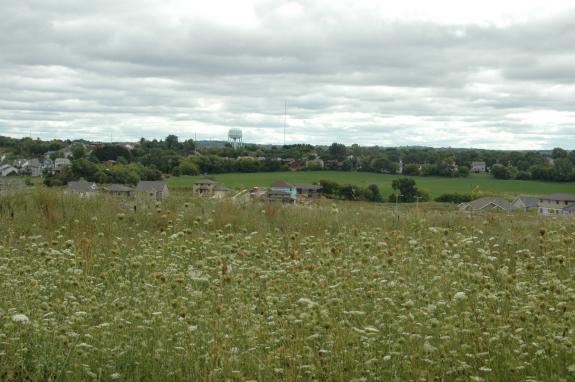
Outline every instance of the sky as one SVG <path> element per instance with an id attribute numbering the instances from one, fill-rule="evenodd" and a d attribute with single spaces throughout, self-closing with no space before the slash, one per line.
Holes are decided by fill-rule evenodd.
<path id="1" fill-rule="evenodd" d="M 127 141 L 177 135 L 181 139 L 226 140 L 229 128 L 241 128 L 246 142 L 278 144 L 289 143 L 401 146 L 466 147 L 498 149 L 575 149 L 575 4 L 570 0 L 394 1 L 372 0 L 98 0 L 0 0 L 0 136 Z"/>

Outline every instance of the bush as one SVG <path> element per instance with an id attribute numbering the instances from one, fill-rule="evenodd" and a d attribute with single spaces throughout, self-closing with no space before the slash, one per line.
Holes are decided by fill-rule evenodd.
<path id="1" fill-rule="evenodd" d="M 472 198 L 470 194 L 450 193 L 445 193 L 434 199 L 438 202 L 448 203 L 452 203 L 456 204 L 468 202 L 472 200 Z"/>

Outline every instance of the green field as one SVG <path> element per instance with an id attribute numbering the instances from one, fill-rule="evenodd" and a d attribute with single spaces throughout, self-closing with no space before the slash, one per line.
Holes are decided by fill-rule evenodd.
<path id="1" fill-rule="evenodd" d="M 483 175 L 471 175 L 465 178 L 414 177 L 418 187 L 427 191 L 434 197 L 438 196 L 444 193 L 469 193 L 474 189 L 485 194 L 492 194 L 503 195 L 511 197 L 519 194 L 534 195 L 540 195 L 552 193 L 575 193 L 575 182 L 559 183 L 535 181 L 507 180 L 498 180 Z M 334 181 L 342 184 L 346 183 L 363 186 L 374 184 L 378 185 L 383 195 L 392 194 L 391 184 L 393 179 L 398 179 L 400 175 L 381 174 L 357 172 L 318 171 L 316 172 L 287 172 L 265 173 L 234 173 L 213 175 L 212 177 L 226 186 L 235 189 L 242 189 L 254 186 L 266 187 L 276 180 L 283 180 L 293 183 L 308 183 L 317 182 L 323 179 Z M 167 182 L 171 188 L 182 188 L 191 187 L 193 181 L 202 178 L 203 176 L 170 177 Z"/>

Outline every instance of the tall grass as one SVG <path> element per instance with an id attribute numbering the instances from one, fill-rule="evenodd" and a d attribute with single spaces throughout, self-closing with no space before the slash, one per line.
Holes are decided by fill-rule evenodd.
<path id="1" fill-rule="evenodd" d="M 0 196 L 0 380 L 17 381 L 106 380 L 289 380 L 468 380 L 485 381 L 570 380 L 575 377 L 574 339 L 575 335 L 574 220 L 548 220 L 525 214 L 468 216 L 433 204 L 401 209 L 398 222 L 391 207 L 358 203 L 328 203 L 304 207 L 197 200 L 176 192 L 167 202 L 99 197 L 83 199 L 40 187 L 32 192 Z"/>

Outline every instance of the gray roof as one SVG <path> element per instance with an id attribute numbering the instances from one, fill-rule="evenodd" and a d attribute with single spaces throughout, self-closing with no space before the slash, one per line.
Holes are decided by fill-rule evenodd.
<path id="1" fill-rule="evenodd" d="M 109 185 L 105 187 L 105 190 L 112 192 L 130 192 L 134 190 L 133 188 L 122 184 L 109 184 Z"/>
<path id="2" fill-rule="evenodd" d="M 505 210 L 510 210 L 511 206 L 508 200 L 500 197 L 484 197 L 477 199 L 467 203 L 462 204 L 465 205 L 469 205 L 474 210 L 481 210 L 488 206 L 492 204 L 501 208 Z"/>
<path id="3" fill-rule="evenodd" d="M 562 201 L 575 202 L 575 195 L 571 194 L 563 193 L 553 193 L 555 194 L 550 194 L 540 197 L 540 199 L 547 200 L 558 201 Z"/>
<path id="4" fill-rule="evenodd" d="M 68 183 L 68 190 L 75 192 L 83 193 L 90 192 L 95 192 L 96 188 L 96 184 L 92 182 L 88 182 L 84 180 L 79 180 L 81 181 L 72 181 Z"/>
<path id="5" fill-rule="evenodd" d="M 295 185 L 296 189 L 309 190 L 317 190 L 315 191 L 322 189 L 322 186 L 320 185 L 308 184 L 297 184 Z"/>
<path id="6" fill-rule="evenodd" d="M 149 191 L 159 192 L 163 191 L 164 187 L 166 187 L 166 183 L 163 181 L 140 181 L 137 186 L 136 189 L 138 191 L 151 192 Z"/>
<path id="7" fill-rule="evenodd" d="M 217 182 L 213 180 L 209 179 L 201 179 L 193 182 L 193 184 L 216 184 Z"/>
<path id="8" fill-rule="evenodd" d="M 515 203 L 515 201 L 519 200 L 523 203 L 526 208 L 533 207 L 537 207 L 539 202 L 539 197 L 527 196 L 519 196 L 512 202 Z"/>

